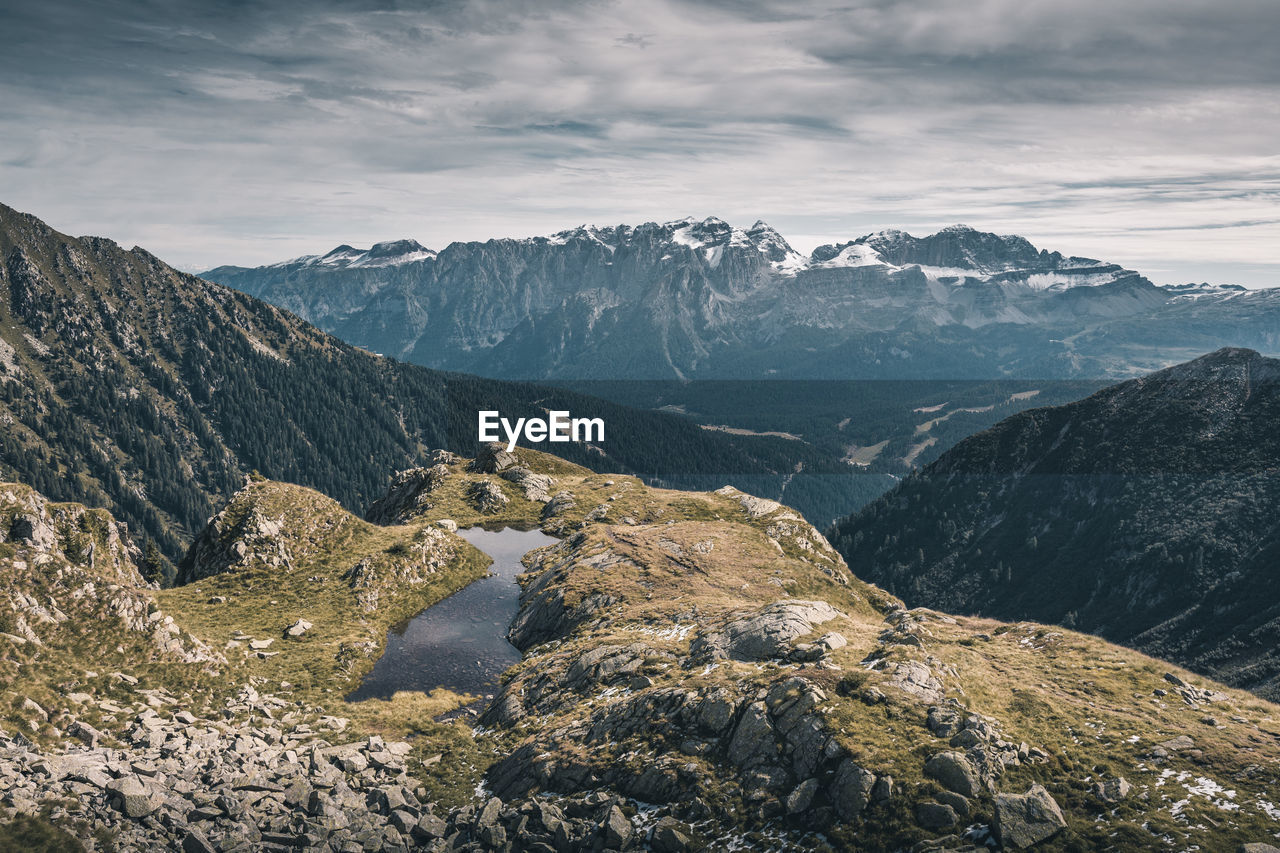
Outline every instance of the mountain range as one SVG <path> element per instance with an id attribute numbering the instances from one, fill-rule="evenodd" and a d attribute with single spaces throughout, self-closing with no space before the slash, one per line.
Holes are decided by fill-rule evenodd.
<path id="1" fill-rule="evenodd" d="M 35 217 L 0 206 L 0 476 L 28 483 L 50 498 L 108 508 L 132 529 L 140 545 L 153 542 L 149 571 L 172 576 L 172 564 L 219 504 L 252 472 L 316 488 L 350 508 L 361 507 L 383 491 L 390 472 L 417 464 L 426 448 L 473 449 L 478 408 L 498 409 L 510 417 L 541 415 L 550 407 L 605 419 L 609 430 L 603 443 L 550 445 L 586 465 L 645 475 L 655 482 L 718 486 L 728 482 L 797 504 L 825 522 L 861 504 L 870 494 L 849 503 L 837 461 L 785 439 L 705 431 L 675 415 L 629 409 L 566 390 L 437 372 L 364 353 L 273 306 L 224 286 L 179 272 L 141 248 L 126 250 L 107 238 L 64 236 Z"/>
<path id="2" fill-rule="evenodd" d="M 890 229 L 802 254 L 763 221 L 744 231 L 716 218 L 576 229 L 545 237 L 453 243 L 436 253 L 411 240 L 380 243 L 365 251 L 344 245 L 322 254 L 255 268 L 220 266 L 202 275 L 282 307 L 356 345 L 428 366 L 507 378 L 610 379 L 781 378 L 1121 378 L 1168 365 L 1229 344 L 1280 353 L 1280 290 L 1249 291 L 1236 286 L 1159 286 L 1120 265 L 1038 249 L 1022 237 L 995 235 L 957 224 L 925 238 Z"/>
<path id="3" fill-rule="evenodd" d="M 1021 412 L 961 442 L 856 515 L 837 524 L 830 536 L 855 573 L 903 596 L 909 604 L 998 617 L 1049 622 L 1089 631 L 1273 698 L 1280 696 L 1280 592 L 1276 570 L 1280 562 L 1280 429 L 1280 361 L 1243 349 L 1224 349 L 1196 360 L 1106 388 L 1076 403 Z"/>

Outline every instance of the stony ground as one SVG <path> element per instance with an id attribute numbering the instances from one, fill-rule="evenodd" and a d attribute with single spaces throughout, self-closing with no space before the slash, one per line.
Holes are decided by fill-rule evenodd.
<path id="1" fill-rule="evenodd" d="M 13 815 L 35 816 L 53 850 L 74 842 L 91 849 L 537 850 L 848 849 L 1226 850 L 1277 841 L 1280 815 L 1273 793 L 1280 770 L 1280 707 L 1091 637 L 1028 623 L 1007 624 L 913 609 L 854 577 L 818 532 L 785 507 L 728 489 L 702 495 L 649 489 L 632 478 L 595 475 L 538 453 L 486 451 L 475 462 L 438 453 L 429 466 L 401 474 L 363 522 L 307 489 L 250 483 L 212 523 L 182 567 L 187 585 L 159 592 L 142 583 L 119 531 L 14 486 L 1 492 L 5 594 L 12 603 L 0 642 L 8 688 L 0 750 L 0 804 Z M 341 699 L 376 660 L 390 625 L 478 576 L 484 560 L 450 531 L 479 522 L 541 526 L 562 541 L 527 556 L 521 607 L 509 637 L 526 654 L 489 701 L 443 693 L 348 704 Z M 469 723 L 436 721 L 463 706 L 482 712 Z M 34 830 L 26 820 L 10 823 L 10 836 Z"/>

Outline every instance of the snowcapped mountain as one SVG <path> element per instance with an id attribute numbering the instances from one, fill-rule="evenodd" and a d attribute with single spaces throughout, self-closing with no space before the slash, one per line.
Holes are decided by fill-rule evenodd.
<path id="1" fill-rule="evenodd" d="M 1120 265 L 1038 249 L 1025 239 L 955 225 L 923 238 L 889 229 L 801 254 L 764 221 L 739 229 L 720 218 L 687 218 L 663 223 L 573 228 L 545 237 L 453 243 L 436 253 L 411 240 L 378 244 L 366 251 L 342 245 L 329 252 L 259 268 L 219 267 L 204 276 L 275 303 L 356 344 L 430 366 L 517 378 L 863 377 L 1121 376 L 1163 365 L 1229 343 L 1275 352 L 1280 304 L 1270 298 L 1228 287 L 1160 287 Z M 1260 312 L 1241 329 L 1227 322 L 1248 306 Z M 1104 327 L 1132 322 L 1126 339 L 1104 333 Z"/>
<path id="2" fill-rule="evenodd" d="M 361 250 L 345 244 L 339 246 L 322 256 L 305 256 L 271 265 L 272 269 L 297 266 L 335 269 L 393 266 L 436 258 L 436 254 L 414 240 L 405 239 L 378 243 L 367 250 Z"/>

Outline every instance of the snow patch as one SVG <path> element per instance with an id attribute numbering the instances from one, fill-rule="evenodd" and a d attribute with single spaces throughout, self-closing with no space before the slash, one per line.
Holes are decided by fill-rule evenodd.
<path id="1" fill-rule="evenodd" d="M 349 264 L 348 268 L 362 267 L 367 268 L 373 268 L 402 265 L 419 261 L 437 258 L 437 253 L 430 250 L 418 250 L 396 256 L 380 258 L 369 258 L 363 255 Z"/>
<path id="2" fill-rule="evenodd" d="M 846 247 L 835 256 L 825 261 L 807 264 L 813 268 L 848 268 L 870 266 L 881 266 L 892 267 L 872 247 L 859 243 L 854 243 Z"/>

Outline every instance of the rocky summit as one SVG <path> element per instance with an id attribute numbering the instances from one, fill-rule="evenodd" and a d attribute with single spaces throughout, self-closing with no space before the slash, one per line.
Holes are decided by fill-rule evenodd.
<path id="1" fill-rule="evenodd" d="M 1280 716 L 1275 705 L 1093 637 L 1063 629 L 915 609 L 856 576 L 821 534 L 788 507 L 727 487 L 707 494 L 651 489 L 634 477 L 598 474 L 537 452 L 485 449 L 475 460 L 437 452 L 426 467 L 398 474 L 364 521 L 309 489 L 258 479 L 247 482 L 188 549 L 177 588 L 156 590 L 137 573 L 138 558 L 107 513 L 48 501 L 22 485 L 0 487 L 4 608 L 0 652 L 7 693 L 0 740 L 0 840 L 39 849 L 608 851 L 763 850 L 1026 850 L 1264 849 L 1280 830 L 1274 792 L 1280 770 Z M 488 560 L 452 531 L 480 524 L 539 527 L 559 541 L 525 555 L 520 607 L 507 636 L 524 655 L 488 696 L 401 693 L 389 700 L 345 701 L 384 648 L 393 626 L 483 574 Z"/>

